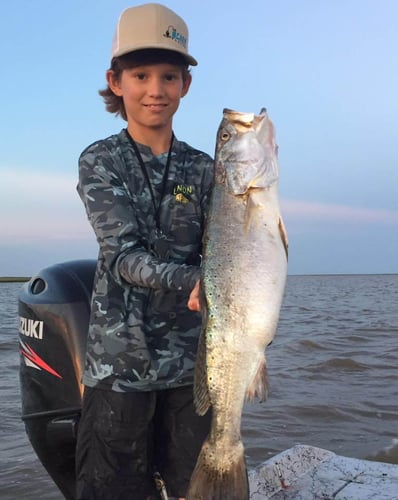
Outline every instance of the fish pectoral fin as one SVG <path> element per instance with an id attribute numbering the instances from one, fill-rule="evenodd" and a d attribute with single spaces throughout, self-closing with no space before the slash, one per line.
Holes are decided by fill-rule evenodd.
<path id="1" fill-rule="evenodd" d="M 246 206 L 244 214 L 244 228 L 246 235 L 250 231 L 254 224 L 258 224 L 259 220 L 258 215 L 259 211 L 265 210 L 261 203 L 256 203 L 253 198 L 250 194 L 246 198 Z"/>
<path id="2" fill-rule="evenodd" d="M 252 382 L 249 386 L 246 392 L 246 401 L 252 402 L 255 396 L 257 396 L 261 402 L 266 400 L 268 393 L 268 384 L 267 371 L 265 358 L 264 356 L 258 365 L 254 378 Z"/>
<path id="3" fill-rule="evenodd" d="M 200 335 L 194 375 L 194 402 L 197 413 L 202 416 L 206 414 L 211 405 L 210 397 L 207 382 L 206 355 L 206 347 L 205 328 L 203 328 Z M 204 326 L 207 321 L 203 321 Z"/>
<path id="4" fill-rule="evenodd" d="M 280 217 L 278 223 L 279 230 L 280 234 L 285 250 L 286 254 L 286 258 L 288 258 L 288 237 L 285 225 L 284 224 L 282 217 Z"/>

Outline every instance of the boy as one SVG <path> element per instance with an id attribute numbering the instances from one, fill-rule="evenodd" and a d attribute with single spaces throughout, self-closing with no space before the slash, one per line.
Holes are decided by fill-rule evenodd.
<path id="1" fill-rule="evenodd" d="M 111 66 L 106 75 L 108 87 L 101 92 L 108 111 L 122 115 L 128 126 L 118 134 L 90 145 L 80 156 L 78 191 L 99 244 L 99 255 L 94 285 L 85 370 L 83 376 L 85 391 L 76 452 L 77 482 L 77 499 L 82 500 L 148 499 L 156 496 L 154 474 L 159 472 L 171 497 L 183 497 L 203 441 L 210 428 L 210 414 L 200 418 L 194 411 L 192 388 L 194 366 L 201 321 L 197 300 L 202 233 L 213 173 L 213 162 L 209 156 L 178 140 L 173 134 L 172 121 L 181 99 L 187 94 L 191 81 L 188 66 L 198 64 L 188 52 L 188 31 L 184 21 L 174 12 L 159 4 L 147 4 L 125 10 L 119 18 L 113 43 Z"/>

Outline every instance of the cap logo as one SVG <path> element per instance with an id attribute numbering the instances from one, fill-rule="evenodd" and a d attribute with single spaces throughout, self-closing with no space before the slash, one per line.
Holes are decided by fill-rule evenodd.
<path id="1" fill-rule="evenodd" d="M 163 35 L 163 36 L 172 40 L 176 42 L 180 45 L 186 49 L 187 45 L 187 40 L 185 36 L 184 36 L 180 33 L 171 25 L 167 27 L 167 29 Z"/>

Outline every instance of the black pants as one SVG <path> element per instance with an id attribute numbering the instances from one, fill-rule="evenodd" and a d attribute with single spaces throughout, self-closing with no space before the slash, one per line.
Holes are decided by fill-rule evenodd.
<path id="1" fill-rule="evenodd" d="M 184 496 L 202 444 L 209 431 L 210 425 L 210 412 L 202 418 L 197 415 L 193 405 L 192 386 L 155 392 L 136 392 L 122 393 L 91 388 L 86 388 L 84 396 L 82 415 L 79 425 L 76 457 L 77 477 L 77 500 L 144 500 L 151 495 L 157 496 L 152 473 L 158 471 L 165 482 L 168 494 L 175 497 Z"/>

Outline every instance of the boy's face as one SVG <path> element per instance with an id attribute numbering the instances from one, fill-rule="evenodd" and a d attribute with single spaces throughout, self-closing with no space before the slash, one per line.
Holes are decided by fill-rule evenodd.
<path id="1" fill-rule="evenodd" d="M 167 127 L 171 127 L 173 116 L 177 110 L 181 99 L 187 94 L 192 79 L 188 72 L 184 79 L 182 67 L 166 63 L 158 63 L 160 64 L 143 65 L 122 71 L 120 79 L 116 79 L 112 71 L 108 71 L 107 78 L 109 86 L 116 95 L 123 98 L 129 126 L 143 130 L 147 128 L 156 129 Z"/>

